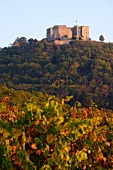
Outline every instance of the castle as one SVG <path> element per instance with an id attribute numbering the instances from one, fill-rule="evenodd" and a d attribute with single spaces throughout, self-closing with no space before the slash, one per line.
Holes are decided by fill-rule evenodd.
<path id="1" fill-rule="evenodd" d="M 53 27 L 51 27 L 47 29 L 47 40 L 50 41 L 60 42 L 58 43 L 62 42 L 66 43 L 67 41 L 67 43 L 71 41 L 73 39 L 81 40 L 85 40 L 85 41 L 90 39 L 89 36 L 89 26 L 80 26 L 80 27 L 77 25 L 76 25 L 73 27 L 68 27 L 65 25 L 56 25 Z"/>

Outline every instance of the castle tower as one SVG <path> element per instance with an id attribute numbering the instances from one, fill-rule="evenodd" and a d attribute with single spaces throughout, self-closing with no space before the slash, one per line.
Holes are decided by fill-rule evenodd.
<path id="1" fill-rule="evenodd" d="M 81 26 L 80 30 L 81 34 L 81 37 L 83 37 L 83 40 L 89 40 L 89 26 Z"/>
<path id="2" fill-rule="evenodd" d="M 73 39 L 77 39 L 78 41 L 80 34 L 80 32 L 79 27 L 77 23 L 77 22 L 76 20 L 76 24 L 72 29 L 72 37 Z"/>
<path id="3" fill-rule="evenodd" d="M 47 29 L 47 34 L 46 37 L 47 35 L 47 40 L 50 41 L 54 40 L 53 39 L 53 29 L 51 27 Z"/>

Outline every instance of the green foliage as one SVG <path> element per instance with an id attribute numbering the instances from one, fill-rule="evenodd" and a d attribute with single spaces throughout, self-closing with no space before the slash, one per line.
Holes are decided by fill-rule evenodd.
<path id="1" fill-rule="evenodd" d="M 63 169 L 67 170 L 69 169 L 73 170 L 76 169 L 83 170 L 90 169 L 94 170 L 98 168 L 99 169 L 113 169 L 113 115 L 112 111 L 103 109 L 99 110 L 95 107 L 95 103 L 92 101 L 92 107 L 87 108 L 83 108 L 79 102 L 76 103 L 76 106 L 70 107 L 64 103 L 64 99 L 60 100 L 54 97 L 49 97 L 47 101 L 43 105 L 30 102 L 25 104 L 24 108 L 18 109 L 14 106 L 10 106 L 4 99 L 0 106 L 0 112 L 1 116 L 0 127 L 0 164 L 2 169 L 16 170 L 17 169 L 34 170 L 38 169 L 42 170 Z M 67 97 L 68 100 L 72 97 Z"/>
<path id="2" fill-rule="evenodd" d="M 103 35 L 102 34 L 99 38 L 100 41 L 104 41 L 105 40 Z"/>
<path id="3" fill-rule="evenodd" d="M 29 93 L 31 92 L 20 90 L 15 90 L 12 88 L 8 88 L 5 86 L 0 85 L 0 101 L 6 102 L 10 105 L 14 105 L 20 107 L 25 105 L 25 102 L 30 102 L 42 105 L 46 102 L 47 98 L 49 98 L 49 95 L 45 94 L 44 96 L 43 93 L 39 92 Z M 0 103 L 0 108 L 1 106 L 4 110 L 6 106 L 1 104 Z"/>
<path id="4" fill-rule="evenodd" d="M 113 109 L 113 104 L 112 106 L 113 98 L 113 50 L 113 43 L 107 43 L 91 41 L 74 41 L 69 45 L 55 45 L 51 42 L 47 42 L 46 38 L 41 41 L 30 39 L 27 41 L 25 37 L 21 37 L 16 39 L 14 44 L 10 47 L 4 47 L 0 52 L 0 83 L 14 89 L 18 90 L 28 91 L 35 94 L 38 90 L 39 91 L 45 94 L 51 94 L 60 97 L 64 97 L 72 95 L 73 99 L 71 100 L 71 104 L 74 105 L 76 101 L 81 102 L 84 107 L 89 107 L 91 99 L 100 107 Z M 25 96 L 29 96 L 31 94 L 25 94 L 23 93 L 23 101 L 27 100 Z M 15 98 L 21 98 L 19 93 L 17 97 L 15 93 Z M 0 92 L 4 89 L 0 86 Z M 5 89 L 6 93 L 9 92 Z"/>

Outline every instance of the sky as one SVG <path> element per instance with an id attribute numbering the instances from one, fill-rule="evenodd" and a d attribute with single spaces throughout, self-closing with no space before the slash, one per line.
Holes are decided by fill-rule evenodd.
<path id="1" fill-rule="evenodd" d="M 106 42 L 113 42 L 113 0 L 0 0 L 0 47 L 6 47 L 13 43 L 17 37 L 26 37 L 27 39 L 31 38 L 39 40 L 46 38 L 46 29 L 55 25 L 66 25 L 72 28 L 75 24 L 76 26 L 76 21 L 79 26 L 85 25 L 89 26 L 90 30 L 90 38 L 97 41 L 99 40 L 99 36 L 102 35 L 104 36 Z"/>

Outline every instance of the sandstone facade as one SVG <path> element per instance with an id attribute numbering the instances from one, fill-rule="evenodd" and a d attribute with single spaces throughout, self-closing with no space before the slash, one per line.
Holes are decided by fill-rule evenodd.
<path id="1" fill-rule="evenodd" d="M 71 28 L 72 27 L 68 27 L 65 25 L 56 25 L 56 26 L 48 28 L 47 31 L 47 39 L 48 41 L 61 40 L 66 40 L 67 42 L 67 39 L 78 39 L 85 40 L 89 40 L 89 26 L 80 26 L 80 27 L 77 25 Z"/>

